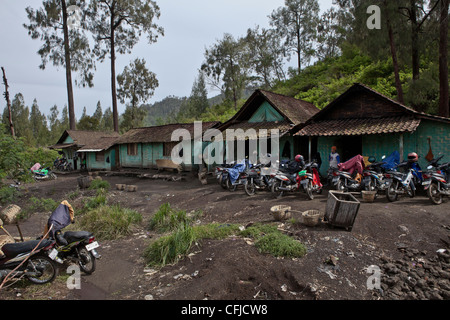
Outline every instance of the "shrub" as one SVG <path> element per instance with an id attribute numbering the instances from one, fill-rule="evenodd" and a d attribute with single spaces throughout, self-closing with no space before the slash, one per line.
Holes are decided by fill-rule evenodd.
<path id="1" fill-rule="evenodd" d="M 103 180 L 99 179 L 96 179 L 92 180 L 90 185 L 89 188 L 90 189 L 101 189 L 108 190 L 110 189 L 110 185 L 108 181 Z"/>
<path id="2" fill-rule="evenodd" d="M 86 212 L 77 221 L 78 228 L 91 231 L 98 239 L 105 240 L 114 240 L 131 234 L 134 225 L 142 222 L 142 215 L 134 210 L 123 208 L 119 205 L 115 205 L 111 206 L 103 204 L 95 208 Z"/>

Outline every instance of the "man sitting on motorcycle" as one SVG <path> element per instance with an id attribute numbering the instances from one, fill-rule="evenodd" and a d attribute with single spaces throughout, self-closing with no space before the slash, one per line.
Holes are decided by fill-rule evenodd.
<path id="1" fill-rule="evenodd" d="M 295 181 L 295 175 L 299 173 L 303 169 L 305 165 L 304 158 L 302 155 L 296 155 L 294 161 L 289 161 L 287 166 L 286 173 L 287 173 L 291 176 L 288 177 L 293 181 Z"/>

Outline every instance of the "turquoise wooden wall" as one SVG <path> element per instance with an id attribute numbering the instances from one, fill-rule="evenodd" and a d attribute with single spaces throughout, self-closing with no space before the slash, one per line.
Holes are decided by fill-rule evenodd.
<path id="1" fill-rule="evenodd" d="M 408 152 L 416 152 L 419 156 L 419 164 L 424 170 L 428 163 L 425 158 L 429 150 L 429 146 L 427 138 L 431 137 L 431 146 L 434 156 L 437 157 L 441 154 L 445 155 L 441 162 L 446 162 L 450 161 L 450 124 L 442 122 L 427 120 L 421 120 L 419 127 L 412 133 L 403 133 L 403 159 L 407 159 Z M 366 135 L 362 137 L 362 156 L 373 156 L 379 161 L 383 155 L 387 156 L 394 151 L 400 151 L 400 147 L 401 133 L 393 134 Z M 329 166 L 328 157 L 330 150 L 337 137 L 319 137 L 318 142 L 318 151 L 321 155 L 322 161 L 321 173 L 325 175 Z M 344 161 L 349 159 L 340 159 Z"/>
<path id="2" fill-rule="evenodd" d="M 94 152 L 86 152 L 86 166 L 88 170 L 111 170 L 113 163 L 114 165 L 115 157 L 115 151 L 116 150 L 112 149 L 111 150 L 105 151 L 104 158 L 104 160 L 100 161 L 96 161 L 96 153 Z M 78 166 L 81 166 L 80 160 Z M 107 162 L 108 157 L 109 158 L 109 162 Z"/>

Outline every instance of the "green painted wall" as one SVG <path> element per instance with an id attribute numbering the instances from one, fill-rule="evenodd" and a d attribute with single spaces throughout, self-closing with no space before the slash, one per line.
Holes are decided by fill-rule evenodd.
<path id="1" fill-rule="evenodd" d="M 94 152 L 86 152 L 86 166 L 88 170 L 111 170 L 111 167 L 114 161 L 114 150 L 107 150 L 109 151 L 105 151 L 104 160 L 102 161 L 96 161 L 96 153 Z M 109 157 L 109 162 L 107 161 L 108 159 Z M 81 163 L 79 163 L 80 167 Z"/>
<path id="2" fill-rule="evenodd" d="M 248 121 L 252 123 L 257 122 L 262 122 L 267 121 L 271 122 L 276 121 L 283 121 L 284 117 L 278 112 L 266 101 L 264 101 L 261 105 L 254 113 Z"/>
<path id="3" fill-rule="evenodd" d="M 416 131 L 412 133 L 403 133 L 403 159 L 407 159 L 408 152 L 416 152 L 419 156 L 419 164 L 424 170 L 428 163 L 425 158 L 429 150 L 429 146 L 427 138 L 431 137 L 431 144 L 432 152 L 436 158 L 440 154 L 444 154 L 443 162 L 450 161 L 450 124 L 434 121 L 426 120 L 422 120 Z M 401 133 L 393 134 L 366 135 L 362 137 L 362 156 L 374 156 L 379 161 L 383 155 L 387 156 L 394 151 L 400 151 L 400 147 Z M 329 166 L 328 157 L 331 148 L 335 143 L 337 137 L 318 137 L 318 152 L 320 152 L 322 160 L 321 174 L 325 174 Z M 338 148 L 338 153 L 343 154 L 341 153 Z M 349 159 L 340 159 L 344 161 Z"/>

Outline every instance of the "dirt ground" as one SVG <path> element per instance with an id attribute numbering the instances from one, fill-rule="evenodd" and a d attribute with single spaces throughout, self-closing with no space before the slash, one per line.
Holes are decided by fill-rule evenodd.
<path id="1" fill-rule="evenodd" d="M 109 203 L 118 202 L 143 214 L 144 220 L 140 228 L 127 238 L 113 241 L 102 241 L 98 250 L 102 257 L 97 263 L 97 269 L 91 276 L 82 275 L 81 289 L 67 289 L 66 277 L 58 277 L 56 281 L 47 286 L 15 285 L 2 290 L 0 298 L 14 300 L 30 299 L 55 300 L 283 300 L 333 300 L 450 299 L 449 272 L 448 250 L 443 253 L 443 259 L 438 259 L 437 250 L 450 248 L 450 200 L 435 206 L 422 194 L 413 199 L 405 198 L 390 204 L 382 194 L 374 203 L 367 203 L 360 197 L 361 204 L 352 231 L 331 227 L 326 224 L 314 227 L 279 222 L 279 228 L 307 246 L 307 255 L 297 259 L 281 259 L 262 253 L 247 239 L 232 236 L 223 240 L 204 240 L 196 246 L 190 255 L 178 263 L 156 270 L 146 267 L 141 254 L 155 235 L 147 230 L 148 222 L 160 205 L 168 201 L 172 207 L 188 211 L 201 209 L 203 213 L 198 223 L 232 223 L 246 226 L 251 223 L 275 221 L 269 209 L 274 205 L 285 204 L 300 212 L 312 209 L 325 211 L 328 195 L 328 190 L 308 201 L 304 193 L 291 193 L 278 200 L 265 191 L 249 198 L 242 189 L 232 192 L 222 189 L 213 176 L 208 176 L 208 185 L 203 185 L 188 172 L 182 181 L 168 181 L 130 176 L 109 175 L 102 172 L 101 177 L 113 186 L 107 195 Z M 77 189 L 78 172 L 59 176 L 57 180 L 26 185 L 24 195 L 15 203 L 25 208 L 29 197 L 52 198 L 60 202 Z M 19 224 L 24 236 L 33 237 L 39 235 L 47 220 L 48 212 L 37 212 Z M 383 275 L 381 289 L 368 290 L 367 281 L 372 274 L 370 266 L 379 266 Z M 424 277 L 425 285 L 421 293 L 407 285 L 413 271 L 416 278 Z M 137 192 L 118 191 L 113 187 L 118 183 L 137 185 Z M 11 234 L 18 236 L 17 227 L 5 226 Z M 87 196 L 90 191 L 80 191 L 79 197 Z M 293 212 L 294 218 L 300 219 L 300 213 Z M 330 263 L 331 255 L 335 263 Z"/>

